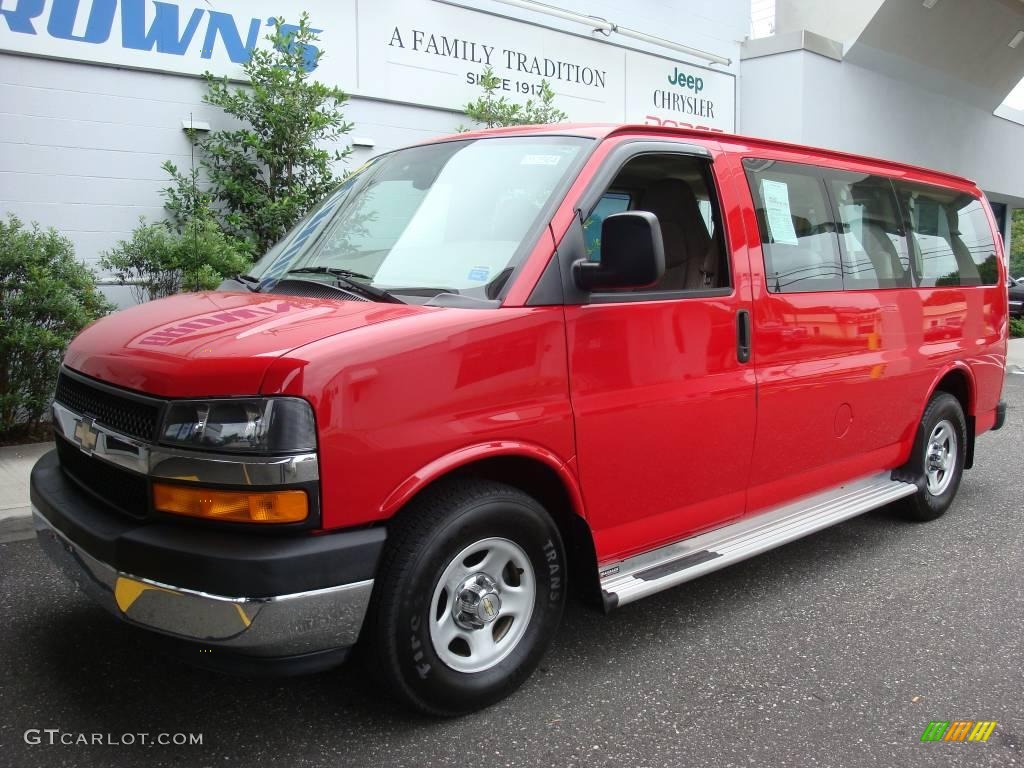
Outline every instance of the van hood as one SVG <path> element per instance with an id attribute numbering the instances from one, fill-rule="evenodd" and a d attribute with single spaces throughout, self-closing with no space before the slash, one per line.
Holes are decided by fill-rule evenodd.
<path id="1" fill-rule="evenodd" d="M 414 305 L 321 299 L 251 293 L 206 292 L 180 295 L 132 307 L 93 323 L 72 342 L 65 357 L 66 366 L 107 383 L 158 396 L 171 398 L 249 395 L 258 394 L 266 369 L 277 358 L 301 346 L 342 332 L 438 309 Z"/>

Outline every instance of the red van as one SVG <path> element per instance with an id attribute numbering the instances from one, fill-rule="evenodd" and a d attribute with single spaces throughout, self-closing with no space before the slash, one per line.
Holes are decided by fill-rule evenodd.
<path id="1" fill-rule="evenodd" d="M 358 642 L 393 695 L 419 710 L 445 715 L 471 711 L 503 698 L 531 673 L 555 634 L 570 585 L 610 610 L 886 504 L 914 520 L 936 519 L 950 508 L 979 434 L 1000 427 L 1008 323 L 1005 265 L 992 211 L 977 187 L 965 179 L 904 165 L 755 139 L 658 127 L 567 125 L 464 133 L 380 156 L 350 178 L 251 269 L 215 292 L 181 295 L 128 309 L 89 327 L 69 348 L 52 407 L 58 447 L 32 471 L 32 500 L 40 543 L 83 589 L 127 623 L 146 628 L 197 662 L 243 671 L 310 671 L 339 663 Z"/>

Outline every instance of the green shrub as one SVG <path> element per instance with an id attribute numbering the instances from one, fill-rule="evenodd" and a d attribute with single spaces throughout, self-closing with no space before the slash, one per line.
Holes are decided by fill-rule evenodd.
<path id="1" fill-rule="evenodd" d="M 1010 318 L 1010 338 L 1024 338 L 1024 318 Z"/>
<path id="2" fill-rule="evenodd" d="M 19 432 L 34 432 L 51 401 L 58 371 L 66 346 L 85 326 L 113 309 L 96 287 L 94 274 L 75 258 L 72 243 L 52 229 L 44 230 L 35 224 L 26 229 L 14 215 L 0 221 L 0 435 L 7 437 Z"/>
<path id="3" fill-rule="evenodd" d="M 111 273 L 120 285 L 130 285 L 134 298 L 139 302 L 165 297 L 186 290 L 203 290 L 215 288 L 224 278 L 246 270 L 251 262 L 250 244 L 225 234 L 212 219 L 197 217 L 182 225 L 181 233 L 176 232 L 165 222 L 147 224 L 143 218 L 129 241 L 119 241 L 116 247 L 100 256 L 100 266 Z"/>
<path id="4" fill-rule="evenodd" d="M 169 215 L 166 224 L 179 234 L 183 233 L 192 220 L 198 218 L 207 219 L 216 221 L 217 215 L 211 193 L 201 187 L 200 172 L 198 168 L 193 168 L 187 173 L 182 173 L 172 161 L 165 161 L 161 167 L 170 177 L 170 185 L 161 190 L 165 201 L 164 206 Z"/>
<path id="5" fill-rule="evenodd" d="M 1010 241 L 1009 268 L 1010 274 L 1015 277 L 1024 276 L 1024 209 L 1014 209 L 1012 216 L 1012 225 Z"/>

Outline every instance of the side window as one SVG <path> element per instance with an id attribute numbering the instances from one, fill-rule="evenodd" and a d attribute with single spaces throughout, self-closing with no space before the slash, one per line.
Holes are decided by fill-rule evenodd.
<path id="1" fill-rule="evenodd" d="M 838 225 L 844 288 L 848 290 L 905 287 L 911 287 L 910 259 L 902 222 L 902 217 L 893 186 L 888 178 L 866 174 L 826 171 L 826 180 Z"/>
<path id="2" fill-rule="evenodd" d="M 628 210 L 630 205 L 630 198 L 629 193 L 607 192 L 602 197 L 584 224 L 584 229 L 586 244 L 587 258 L 591 261 L 600 261 L 600 237 L 602 223 L 607 216 Z"/>
<path id="3" fill-rule="evenodd" d="M 819 169 L 813 167 L 767 160 L 746 158 L 744 164 L 755 207 L 763 249 L 768 291 L 781 293 L 843 290 L 843 279 L 838 244 L 831 211 Z"/>
<path id="4" fill-rule="evenodd" d="M 998 281 L 998 264 L 993 236 L 982 202 L 974 197 L 951 190 L 901 181 L 898 185 L 902 203 L 910 218 L 913 259 L 919 283 L 921 287 L 995 285 Z"/>
<path id="5" fill-rule="evenodd" d="M 619 171 L 584 223 L 588 258 L 600 260 L 600 224 L 608 215 L 626 210 L 648 211 L 658 218 L 665 250 L 666 272 L 656 285 L 638 290 L 642 292 L 702 290 L 730 287 L 730 277 L 722 230 L 719 205 L 711 178 L 710 163 L 703 159 L 681 154 L 644 154 L 630 159 Z"/>

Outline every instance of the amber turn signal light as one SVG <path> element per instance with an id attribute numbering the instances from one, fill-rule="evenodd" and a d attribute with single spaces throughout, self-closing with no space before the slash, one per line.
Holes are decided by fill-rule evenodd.
<path id="1" fill-rule="evenodd" d="M 157 510 L 168 513 L 222 521 L 253 523 L 290 523 L 304 521 L 308 515 L 308 502 L 306 492 L 299 490 L 269 491 L 257 492 L 219 490 L 201 487 L 153 483 L 153 503 Z"/>

